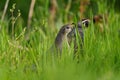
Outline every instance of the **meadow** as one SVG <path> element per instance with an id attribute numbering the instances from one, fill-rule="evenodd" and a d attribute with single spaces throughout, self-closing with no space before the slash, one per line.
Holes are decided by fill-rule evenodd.
<path id="1" fill-rule="evenodd" d="M 48 17 L 44 16 L 43 13 L 39 14 L 40 11 L 36 12 L 36 15 L 33 16 L 33 20 L 31 25 L 32 27 L 29 32 L 29 35 L 26 35 L 27 32 L 27 28 L 22 25 L 22 21 L 20 17 L 15 19 L 17 19 L 13 25 L 9 28 L 7 27 L 12 23 L 11 18 L 7 18 L 3 21 L 0 20 L 0 73 L 0 79 L 3 80 L 119 80 L 120 78 L 120 23 L 120 17 L 119 13 L 116 13 L 114 9 L 111 8 L 109 12 L 108 21 L 106 24 L 104 20 L 103 22 L 103 26 L 108 26 L 108 30 L 104 27 L 104 31 L 103 33 L 99 32 L 96 32 L 96 25 L 94 25 L 92 21 L 90 23 L 88 28 L 84 28 L 84 45 L 83 50 L 84 48 L 83 56 L 80 56 L 78 64 L 76 60 L 73 60 L 73 45 L 71 46 L 69 50 L 64 50 L 61 58 L 55 59 L 54 64 L 51 59 L 47 59 L 47 54 L 51 54 L 52 53 L 48 51 L 52 44 L 54 44 L 54 40 L 61 26 L 67 23 L 66 17 L 58 17 L 59 19 L 55 22 L 54 22 L 57 27 L 56 29 L 52 29 L 49 22 L 47 21 Z M 103 13 L 106 12 L 107 6 L 104 2 L 102 4 L 98 2 L 99 13 Z M 79 21 L 75 15 L 72 20 L 73 22 L 77 23 L 77 21 Z M 14 31 L 14 35 L 13 33 L 8 30 L 13 28 L 11 27 L 15 27 Z M 93 15 L 90 11 L 88 16 L 93 17 Z M 41 19 L 37 18 L 38 14 L 43 17 Z M 48 11 L 47 13 L 47 8 L 45 8 L 47 14 L 49 15 Z M 29 36 L 29 40 L 25 38 Z M 19 15 L 19 13 L 15 15 L 12 16 L 14 16 Z M 66 21 L 62 21 L 62 19 L 65 19 Z M 60 12 L 63 13 L 65 12 Z"/>

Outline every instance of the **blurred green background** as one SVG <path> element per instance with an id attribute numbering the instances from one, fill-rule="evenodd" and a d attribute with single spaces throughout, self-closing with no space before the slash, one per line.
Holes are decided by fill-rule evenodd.
<path id="1" fill-rule="evenodd" d="M 83 15 L 80 11 L 80 7 L 83 2 L 83 9 L 85 9 L 84 14 L 86 18 L 89 18 L 90 16 L 90 12 L 93 15 L 109 12 L 112 9 L 114 9 L 116 13 L 119 13 L 120 11 L 119 6 L 120 8 L 119 2 L 120 4 L 119 0 L 104 0 L 106 1 L 102 0 L 97 1 L 95 0 L 45 0 L 47 1 L 41 0 L 36 0 L 34 8 L 33 18 L 32 19 L 32 23 L 37 21 L 39 22 L 38 25 L 41 23 L 38 21 L 43 21 L 41 20 L 46 19 L 53 23 L 56 22 L 60 20 L 63 22 L 67 22 L 69 20 L 73 19 L 73 17 L 77 17 L 78 19 L 79 20 L 80 20 L 80 16 L 81 14 Z M 10 0 L 8 6 L 7 12 L 5 18 L 9 19 L 11 17 L 10 10 L 13 4 L 16 3 L 15 16 L 17 13 L 18 8 L 20 10 L 22 15 L 21 16 L 22 24 L 23 26 L 27 26 L 27 23 L 29 11 L 31 0 L 26 1 L 24 0 L 18 1 L 20 0 Z M 0 14 L 2 14 L 6 0 L 1 0 L 0 3 Z M 97 7 L 104 2 L 104 6 L 105 10 L 103 8 L 103 12 L 100 8 Z M 51 18 L 51 16 L 53 21 L 49 20 Z"/>
<path id="2" fill-rule="evenodd" d="M 20 79 L 27 80 L 120 80 L 120 23 L 120 9 L 119 0 L 36 0 L 33 6 L 33 12 L 30 8 L 31 4 L 34 3 L 34 0 L 0 0 L 0 79 L 3 80 L 22 80 Z M 65 50 L 62 55 L 61 59 L 56 59 L 53 64 L 52 59 L 46 58 L 46 54 L 50 54 L 49 49 L 54 43 L 55 38 L 61 26 L 65 24 L 79 21 L 84 18 L 89 18 L 91 21 L 89 27 L 86 29 L 84 29 L 84 56 L 80 56 L 80 61 L 78 64 L 73 58 L 73 46 L 68 50 L 70 51 Z M 104 29 L 103 34 L 97 30 L 99 23 L 94 25 L 92 21 L 94 15 L 106 15 L 108 22 L 103 17 L 103 22 L 101 23 Z M 6 1 L 9 1 L 8 5 L 7 10 L 3 19 L 2 20 L 4 8 Z M 28 17 L 31 11 L 32 12 L 31 17 L 32 18 Z M 80 51 L 77 53 L 81 53 Z"/>

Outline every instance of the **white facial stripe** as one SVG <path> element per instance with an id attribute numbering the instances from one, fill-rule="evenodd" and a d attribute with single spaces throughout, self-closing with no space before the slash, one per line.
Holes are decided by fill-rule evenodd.
<path id="1" fill-rule="evenodd" d="M 83 23 L 87 22 L 85 21 L 91 22 L 87 19 L 81 22 Z"/>

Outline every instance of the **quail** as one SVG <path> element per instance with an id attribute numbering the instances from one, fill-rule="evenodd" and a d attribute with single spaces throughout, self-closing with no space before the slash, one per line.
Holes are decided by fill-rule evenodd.
<path id="1" fill-rule="evenodd" d="M 69 48 L 68 40 L 67 36 L 69 33 L 70 32 L 71 32 L 74 26 L 74 24 L 65 24 L 67 25 L 63 25 L 60 29 L 56 36 L 54 43 L 47 52 L 46 59 L 47 61 L 45 62 L 50 61 L 48 62 L 52 63 L 53 66 L 56 66 L 54 64 L 57 58 L 60 58 L 62 54 L 63 49 L 65 45 L 64 43 L 68 44 L 67 45 L 67 48 Z M 50 54 L 49 55 L 49 53 L 50 53 Z"/>
<path id="2" fill-rule="evenodd" d="M 67 48 L 69 48 L 68 40 L 67 36 L 69 33 L 70 32 L 71 32 L 74 26 L 74 24 L 66 24 L 62 26 L 56 36 L 54 43 L 47 52 L 47 53 L 51 53 L 53 56 L 58 55 L 56 56 L 61 55 L 63 49 L 65 45 L 66 44 L 67 44 Z"/>
<path id="3" fill-rule="evenodd" d="M 78 58 L 79 60 L 79 54 L 76 52 L 80 52 L 77 50 L 80 50 L 81 54 L 83 51 L 84 38 L 84 34 L 82 24 L 86 27 L 88 27 L 88 26 L 90 22 L 90 20 L 88 19 L 82 19 L 82 21 L 79 21 L 76 26 L 76 28 L 73 28 L 71 32 L 69 33 L 67 37 L 68 37 L 69 43 L 70 45 L 72 41 L 74 44 L 74 58 Z M 78 48 L 79 48 L 80 49 L 78 49 Z"/>
<path id="4" fill-rule="evenodd" d="M 104 26 L 104 21 L 106 25 L 108 21 L 108 15 L 107 14 L 100 15 L 100 14 L 93 16 L 93 22 L 96 26 L 98 26 L 99 29 L 97 30 L 101 32 L 104 32 L 104 29 L 106 28 L 108 30 L 108 26 L 107 25 Z M 106 27 L 104 28 L 104 27 Z"/>
<path id="5" fill-rule="evenodd" d="M 59 31 L 55 39 L 55 48 L 56 48 L 58 52 L 62 53 L 63 43 L 67 43 L 68 48 L 69 47 L 67 35 L 71 32 L 74 25 L 75 24 L 65 24 L 67 25 L 63 25 Z"/>

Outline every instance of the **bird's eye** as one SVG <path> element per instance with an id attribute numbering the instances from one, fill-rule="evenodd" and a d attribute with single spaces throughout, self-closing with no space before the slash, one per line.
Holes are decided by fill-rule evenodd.
<path id="1" fill-rule="evenodd" d="M 69 29 L 69 27 L 66 27 L 66 29 Z"/>

